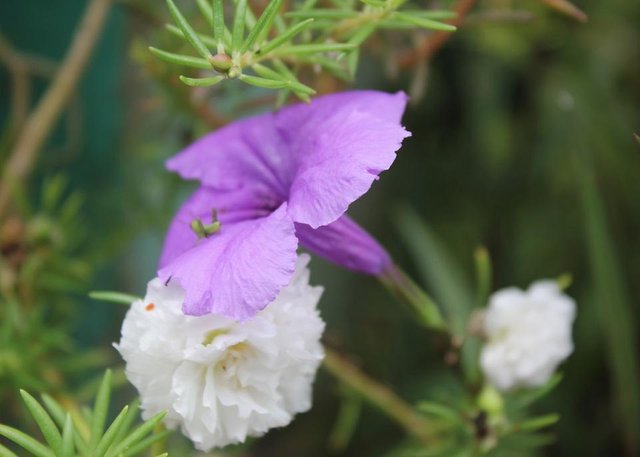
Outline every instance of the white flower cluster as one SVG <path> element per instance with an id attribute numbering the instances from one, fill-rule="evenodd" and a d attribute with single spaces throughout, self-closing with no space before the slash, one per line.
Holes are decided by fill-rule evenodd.
<path id="1" fill-rule="evenodd" d="M 184 315 L 182 311 L 184 292 L 179 285 L 172 283 L 166 285 L 156 278 L 150 282 L 144 300 L 133 303 L 123 323 L 121 340 L 116 346 L 126 362 L 126 375 L 140 393 L 144 418 L 149 418 L 161 411 L 169 411 L 164 423 L 170 428 L 181 427 L 183 433 L 193 441 L 198 449 L 204 450 L 244 441 L 247 436 L 260 436 L 272 428 L 287 425 L 296 413 L 303 412 L 311 408 L 311 387 L 324 354 L 320 339 L 325 326 L 316 309 L 323 288 L 309 286 L 308 256 L 300 255 L 292 282 L 280 292 L 277 298 L 255 317 L 243 322 L 238 322 L 213 314 L 197 317 Z"/>
<path id="2" fill-rule="evenodd" d="M 495 387 L 504 391 L 519 387 L 532 387 L 542 385 L 547 382 L 562 361 L 568 357 L 573 350 L 571 331 L 576 312 L 574 300 L 563 293 L 555 281 L 545 280 L 533 283 L 526 292 L 516 288 L 509 288 L 498 291 L 491 296 L 485 317 L 484 328 L 488 341 L 481 352 L 481 365 L 486 376 Z"/>

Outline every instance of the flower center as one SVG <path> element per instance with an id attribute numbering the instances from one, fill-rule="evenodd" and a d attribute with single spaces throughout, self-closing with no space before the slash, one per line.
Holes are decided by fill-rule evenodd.
<path id="1" fill-rule="evenodd" d="M 214 341 L 216 337 L 227 334 L 229 331 L 229 329 L 215 329 L 206 333 L 203 339 L 202 344 L 205 347 L 209 345 Z"/>

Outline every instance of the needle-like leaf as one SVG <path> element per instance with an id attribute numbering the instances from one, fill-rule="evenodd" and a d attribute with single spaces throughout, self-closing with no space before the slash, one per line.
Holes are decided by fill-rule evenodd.
<path id="1" fill-rule="evenodd" d="M 290 18 L 303 18 L 326 19 L 344 19 L 354 17 L 358 15 L 358 11 L 348 10 L 320 9 L 306 9 L 308 10 L 290 11 L 285 13 L 284 16 Z"/>
<path id="2" fill-rule="evenodd" d="M 312 54 L 325 52 L 348 51 L 355 49 L 356 45 L 349 43 L 319 43 L 315 44 L 304 44 L 278 48 L 277 50 L 273 51 L 274 54 L 282 56 L 289 55 Z"/>
<path id="3" fill-rule="evenodd" d="M 73 457 L 75 452 L 74 446 L 75 434 L 71 417 L 67 412 L 63 428 L 62 441 L 62 450 L 61 457 Z"/>
<path id="4" fill-rule="evenodd" d="M 172 24 L 166 24 L 165 27 L 170 33 L 187 41 L 186 37 L 183 32 L 179 28 Z M 204 45 L 210 46 L 215 48 L 217 46 L 216 41 L 212 37 L 201 34 L 198 34 L 199 38 L 206 44 Z"/>
<path id="5" fill-rule="evenodd" d="M 119 432 L 127 416 L 128 406 L 125 406 L 105 432 L 97 446 L 92 456 L 93 457 L 103 457 L 107 451 L 110 446 L 114 443 L 115 438 Z"/>
<path id="6" fill-rule="evenodd" d="M 278 79 L 271 79 L 260 77 L 252 76 L 243 74 L 239 76 L 240 80 L 248 84 L 260 87 L 272 89 L 280 89 L 288 87 L 289 83 L 285 81 Z"/>
<path id="7" fill-rule="evenodd" d="M 91 434 L 89 446 L 92 451 L 95 451 L 102 436 L 108 412 L 110 399 L 111 387 L 111 381 L 112 375 L 111 370 L 106 370 L 105 374 L 103 378 L 97 393 L 92 416 L 91 427 Z"/>
<path id="8" fill-rule="evenodd" d="M 214 85 L 226 78 L 220 75 L 206 78 L 191 78 L 181 75 L 179 77 L 180 81 L 187 85 L 194 87 L 206 87 Z"/>
<path id="9" fill-rule="evenodd" d="M 45 439 L 57 456 L 62 452 L 62 438 L 56 425 L 49 415 L 36 399 L 27 392 L 23 390 L 20 390 L 20 394 L 24 402 L 37 424 Z"/>
<path id="10" fill-rule="evenodd" d="M 45 394 L 43 394 L 41 398 L 47 409 L 59 427 L 64 428 L 66 421 L 66 413 L 63 407 L 55 400 L 51 397 Z M 79 428 L 78 426 L 77 418 L 72 416 L 75 428 L 78 428 L 78 433 L 73 433 L 76 447 L 82 454 L 89 454 L 88 444 L 83 437 L 81 432 L 84 428 L 87 436 L 89 435 L 88 426 L 83 422 Z"/>
<path id="11" fill-rule="evenodd" d="M 26 434 L 14 428 L 0 424 L 0 435 L 1 435 L 17 444 L 32 454 L 37 457 L 55 457 L 55 454 L 49 449 L 42 444 Z"/>
<path id="12" fill-rule="evenodd" d="M 218 53 L 224 53 L 224 36 L 225 32 L 224 17 L 224 9 L 222 0 L 212 0 L 213 27 L 214 37 L 217 42 L 217 48 Z"/>
<path id="13" fill-rule="evenodd" d="M 212 31 L 214 27 L 213 18 L 213 12 L 211 4 L 208 0 L 196 0 L 196 3 L 202 15 L 205 19 Z"/>
<path id="14" fill-rule="evenodd" d="M 122 457 L 132 457 L 137 455 L 141 452 L 148 448 L 155 443 L 165 438 L 173 432 L 166 430 L 148 437 L 140 441 L 136 444 L 132 446 L 126 451 L 122 455 Z"/>
<path id="15" fill-rule="evenodd" d="M 204 69 L 211 69 L 210 63 L 206 60 L 202 58 L 195 57 L 172 53 L 161 50 L 153 47 L 149 47 L 149 49 L 154 55 L 162 60 L 171 63 L 195 68 Z"/>
<path id="16" fill-rule="evenodd" d="M 7 448 L 1 444 L 0 445 L 0 457 L 18 457 L 17 455 Z"/>
<path id="17" fill-rule="evenodd" d="M 428 29 L 453 32 L 458 28 L 450 24 L 447 24 L 432 20 L 428 18 L 416 16 L 399 12 L 395 12 L 392 17 L 392 18 L 420 27 Z"/>
<path id="18" fill-rule="evenodd" d="M 247 0 L 238 0 L 236 6 L 233 25 L 232 34 L 232 40 L 231 47 L 233 52 L 239 50 L 242 45 L 242 42 L 244 38 L 244 28 L 246 23 L 247 7 Z"/>
<path id="19" fill-rule="evenodd" d="M 271 0 L 254 26 L 243 44 L 241 48 L 241 52 L 244 52 L 250 49 L 256 42 L 258 38 L 269 31 L 273 23 L 273 21 L 282 3 L 282 0 Z"/>
<path id="20" fill-rule="evenodd" d="M 170 13 L 177 25 L 183 32 L 185 36 L 197 52 L 206 60 L 211 53 L 205 45 L 200 39 L 197 34 L 193 29 L 172 0 L 166 0 L 167 5 Z"/>
<path id="21" fill-rule="evenodd" d="M 256 51 L 256 54 L 261 55 L 265 55 L 287 42 L 289 41 L 299 33 L 306 29 L 314 20 L 313 18 L 309 18 L 295 25 L 288 30 L 284 33 L 278 36 L 266 44 Z"/>
<path id="22" fill-rule="evenodd" d="M 89 297 L 93 299 L 103 301 L 122 304 L 129 305 L 135 301 L 139 300 L 141 298 L 136 296 L 128 294 L 118 292 L 108 291 L 93 291 L 89 293 Z"/>
<path id="23" fill-rule="evenodd" d="M 166 415 L 166 412 L 161 412 L 149 420 L 138 427 L 121 441 L 117 446 L 111 448 L 107 454 L 107 457 L 114 457 L 119 456 L 127 450 L 133 445 L 142 439 L 152 431 L 156 424 L 160 422 Z"/>

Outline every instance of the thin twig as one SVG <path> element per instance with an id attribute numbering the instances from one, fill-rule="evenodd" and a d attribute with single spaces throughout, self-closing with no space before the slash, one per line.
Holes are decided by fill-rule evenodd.
<path id="1" fill-rule="evenodd" d="M 33 167 L 38 151 L 46 140 L 69 99 L 81 76 L 104 24 L 112 0 L 91 0 L 85 12 L 70 48 L 65 57 L 57 74 L 46 92 L 26 122 L 17 140 L 11 155 L 3 171 L 2 180 L 0 184 L 0 217 L 4 213 L 8 206 L 10 198 L 10 184 L 25 179 Z"/>
<path id="2" fill-rule="evenodd" d="M 413 408 L 391 390 L 366 375 L 340 355 L 329 348 L 325 348 L 324 367 L 337 378 L 360 395 L 367 401 L 381 410 L 409 433 L 425 444 L 433 444 L 435 437 L 430 423 L 427 419 L 415 412 Z"/>
<path id="3" fill-rule="evenodd" d="M 454 35 L 450 32 L 439 31 L 428 35 L 411 51 L 400 56 L 398 60 L 398 64 L 401 69 L 413 67 L 418 62 L 424 60 L 428 60 Z M 447 22 L 457 27 L 461 24 L 466 16 L 476 3 L 477 0 L 459 0 L 454 7 L 456 14 L 456 18 Z"/>
<path id="4" fill-rule="evenodd" d="M 11 106 L 11 120 L 9 138 L 10 144 L 21 130 L 27 118 L 29 109 L 31 89 L 27 66 L 26 64 L 15 51 L 9 42 L 0 34 L 0 60 L 4 63 L 8 70 L 11 78 L 12 89 Z"/>
<path id="5" fill-rule="evenodd" d="M 577 21 L 584 23 L 588 22 L 588 17 L 586 13 L 585 13 L 572 3 L 567 0 L 542 0 L 546 5 L 562 14 L 566 15 L 572 18 Z"/>

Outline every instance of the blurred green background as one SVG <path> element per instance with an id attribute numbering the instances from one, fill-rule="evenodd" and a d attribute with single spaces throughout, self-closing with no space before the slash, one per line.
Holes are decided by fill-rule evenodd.
<path id="1" fill-rule="evenodd" d="M 640 132 L 640 2 L 633 0 L 583 0 L 577 3 L 590 17 L 586 24 L 577 23 L 533 0 L 480 0 L 458 32 L 426 65 L 393 72 L 393 51 L 373 42 L 359 69 L 356 87 L 412 91 L 413 98 L 404 121 L 411 133 L 392 168 L 351 211 L 352 216 L 381 240 L 401 266 L 413 274 L 443 303 L 452 291 L 442 286 L 443 277 L 472 284 L 474 250 L 482 244 L 488 248 L 495 268 L 494 289 L 512 285 L 525 287 L 534 280 L 570 273 L 574 280 L 568 292 L 578 301 L 574 354 L 564 366 L 564 380 L 544 403 L 543 411 L 556 411 L 563 417 L 555 429 L 555 441 L 539 455 L 560 456 L 598 456 L 639 455 L 640 429 L 638 309 L 640 287 L 640 142 L 633 135 Z M 166 17 L 163 2 L 139 1 L 116 3 L 90 65 L 65 115 L 41 155 L 24 197 L 37 203 L 44 181 L 62 173 L 68 180 L 64 195 L 82 194 L 80 243 L 72 253 L 86 265 L 85 280 L 71 289 L 71 343 L 77 348 L 101 348 L 105 364 L 120 363 L 109 344 L 118 338 L 124 308 L 87 300 L 87 290 L 106 289 L 141 294 L 154 271 L 164 232 L 173 212 L 193 188 L 163 170 L 163 161 L 209 128 L 192 112 L 187 89 L 173 86 L 170 77 L 145 55 L 144 46 L 163 39 L 155 31 L 157 17 Z M 351 356 L 369 373 L 410 401 L 448 385 L 450 377 L 435 340 L 417 326 L 375 280 L 346 272 L 315 258 L 312 265 L 314 281 L 327 289 L 320 306 L 327 325 L 326 341 Z M 86 2 L 78 0 L 59 2 L 6 0 L 0 3 L 0 33 L 19 51 L 60 61 Z M 285 429 L 268 433 L 246 455 L 275 456 L 331 456 L 328 441 L 342 398 L 334 380 L 323 372 L 316 383 L 314 408 Z M 381 456 L 396 446 L 403 433 L 382 415 L 365 405 L 352 440 L 338 455 Z M 221 92 L 216 89 L 207 101 L 224 116 L 236 117 L 250 112 L 265 93 L 231 84 Z M 11 84 L 5 67 L 0 67 L 0 126 L 9 119 Z M 48 77 L 35 78 L 34 97 L 44 90 Z M 0 407 L 0 423 L 12 418 L 9 408 Z M 10 151 L 1 143 L 0 160 L 4 163 Z M 123 384 L 120 394 L 128 399 L 134 394 Z"/>

